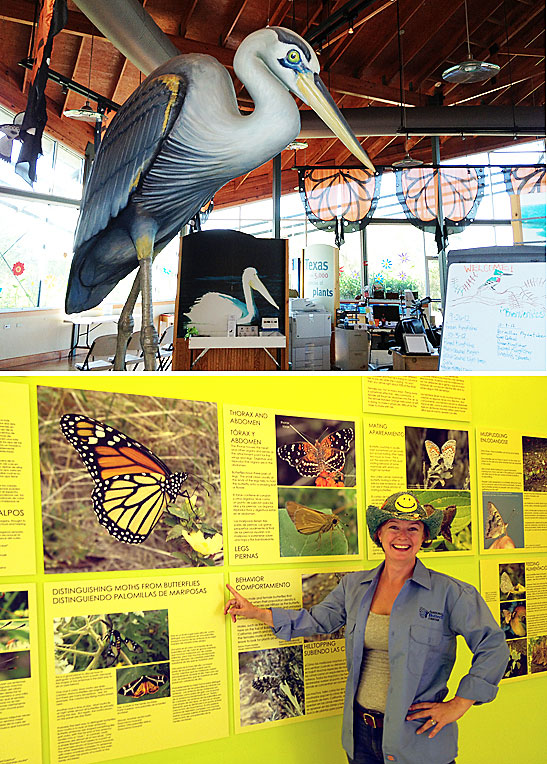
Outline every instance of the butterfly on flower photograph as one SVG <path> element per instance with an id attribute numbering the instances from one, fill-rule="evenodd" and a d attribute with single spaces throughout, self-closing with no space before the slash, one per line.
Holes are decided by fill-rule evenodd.
<path id="1" fill-rule="evenodd" d="M 407 489 L 441 489 L 470 490 L 469 452 L 469 440 L 467 431 L 432 428 L 425 428 L 405 426 L 405 440 Z"/>
<path id="2" fill-rule="evenodd" d="M 336 420 L 323 420 L 300 417 L 290 417 L 276 416 L 277 464 L 277 485 L 314 485 L 320 487 L 342 487 L 355 485 L 355 423 Z"/>
<path id="3" fill-rule="evenodd" d="M 499 565 L 499 579 L 500 601 L 506 601 L 518 599 L 522 599 L 526 594 L 526 586 L 525 563 L 504 563 Z"/>
<path id="4" fill-rule="evenodd" d="M 504 549 L 524 548 L 523 494 L 515 492 L 483 492 L 483 521 L 484 547 L 489 550 Z"/>
<path id="5" fill-rule="evenodd" d="M 216 404 L 94 391 L 38 387 L 38 398 L 45 572 L 80 572 L 96 570 L 149 569 L 220 564 L 222 555 L 222 523 Z"/>

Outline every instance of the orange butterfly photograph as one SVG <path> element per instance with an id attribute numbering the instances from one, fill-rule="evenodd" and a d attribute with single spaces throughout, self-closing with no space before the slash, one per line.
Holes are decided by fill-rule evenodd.
<path id="1" fill-rule="evenodd" d="M 303 417 L 277 415 L 276 420 L 277 462 L 277 484 L 284 486 L 297 486 L 314 485 L 318 487 L 351 487 L 356 485 L 355 466 L 355 422 L 349 421 L 315 419 Z"/>
<path id="2" fill-rule="evenodd" d="M 38 398 L 44 563 L 46 573 L 52 573 L 197 567 L 222 564 L 222 526 L 217 407 L 213 403 L 51 387 L 38 387 Z"/>

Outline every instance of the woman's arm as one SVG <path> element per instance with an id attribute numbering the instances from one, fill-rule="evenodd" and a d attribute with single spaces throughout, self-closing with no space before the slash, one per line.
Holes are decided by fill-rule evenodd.
<path id="1" fill-rule="evenodd" d="M 228 584 L 226 586 L 233 596 L 227 602 L 224 609 L 224 615 L 229 614 L 234 624 L 238 615 L 246 618 L 259 620 L 271 627 L 274 626 L 271 609 L 267 608 L 260 608 L 254 605 L 240 594 L 240 593 Z"/>

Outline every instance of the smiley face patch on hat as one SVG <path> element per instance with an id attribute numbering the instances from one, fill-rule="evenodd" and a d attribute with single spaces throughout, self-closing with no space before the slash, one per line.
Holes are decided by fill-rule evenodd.
<path id="1" fill-rule="evenodd" d="M 403 493 L 398 496 L 394 503 L 394 508 L 400 512 L 406 513 L 409 512 L 415 512 L 418 508 L 418 502 L 415 497 L 408 493 Z"/>

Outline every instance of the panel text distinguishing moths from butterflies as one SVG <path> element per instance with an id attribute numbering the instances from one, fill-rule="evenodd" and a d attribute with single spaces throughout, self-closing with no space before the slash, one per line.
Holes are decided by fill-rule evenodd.
<path id="1" fill-rule="evenodd" d="M 38 764 L 42 761 L 41 740 L 36 731 L 40 726 L 40 688 L 38 664 L 38 629 L 35 584 L 5 584 L 0 594 L 0 719 L 2 760 L 24 764 Z"/>
<path id="2" fill-rule="evenodd" d="M 504 675 L 503 680 L 520 679 L 547 675 L 547 557 L 523 561 L 521 557 L 507 556 L 502 560 L 481 560 L 481 592 L 505 635 L 510 653 L 510 657 Z"/>
<path id="3" fill-rule="evenodd" d="M 482 501 L 482 516 L 481 551 L 492 552 L 516 553 L 520 550 L 544 553 L 547 549 L 547 438 L 517 431 L 487 430 L 477 431 L 477 442 L 479 473 L 479 488 Z"/>
<path id="4" fill-rule="evenodd" d="M 224 621 L 218 603 L 223 597 L 224 581 L 220 574 L 194 571 L 151 578 L 110 578 L 49 582 L 45 586 L 45 607 L 51 753 L 52 764 L 68 761 L 87 764 L 195 743 L 229 735 Z"/>
<path id="5" fill-rule="evenodd" d="M 350 560 L 360 554 L 362 528 L 359 521 L 358 500 L 362 467 L 355 462 L 360 460 L 359 434 L 355 421 L 306 417 L 289 414 L 282 415 L 270 410 L 225 406 L 224 415 L 228 506 L 232 528 L 230 558 L 234 564 L 266 564 L 299 559 L 321 559 L 326 556 Z"/>
<path id="6" fill-rule="evenodd" d="M 437 538 L 431 539 L 425 553 L 462 554 L 473 554 L 473 538 L 474 514 L 472 504 L 474 499 L 471 448 L 468 430 L 459 425 L 451 425 L 436 421 L 436 427 L 426 426 L 430 423 L 413 424 L 413 420 L 399 418 L 395 419 L 369 416 L 365 420 L 364 438 L 365 444 L 365 468 L 367 504 L 381 506 L 390 494 L 403 490 L 412 490 L 429 515 L 440 508 L 443 512 L 443 521 Z M 369 558 L 381 557 L 382 552 L 368 539 Z"/>

